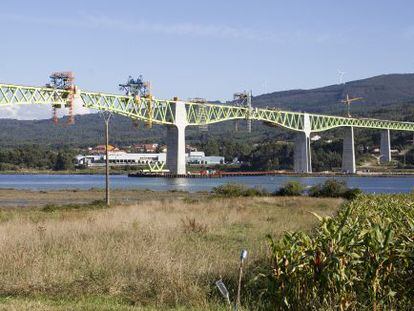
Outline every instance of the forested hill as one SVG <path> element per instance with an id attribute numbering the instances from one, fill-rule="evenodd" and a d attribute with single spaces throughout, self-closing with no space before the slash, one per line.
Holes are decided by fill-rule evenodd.
<path id="1" fill-rule="evenodd" d="M 348 94 L 352 97 L 364 97 L 363 101 L 353 103 L 352 108 L 352 114 L 358 116 L 366 116 L 397 120 L 414 121 L 414 74 L 390 74 L 326 87 L 308 90 L 293 90 L 260 95 L 253 98 L 253 105 L 257 107 L 277 107 L 281 109 L 343 115 L 346 109 L 344 105 L 338 102 Z M 54 125 L 51 120 L 20 121 L 7 119 L 0 119 L 0 147 L 12 147 L 21 145 L 34 144 L 61 146 L 67 145 L 84 147 L 98 144 L 103 141 L 103 121 L 97 113 L 87 115 L 76 116 L 76 122 L 73 126 Z M 151 129 L 146 129 L 141 125 L 137 128 L 133 126 L 131 120 L 115 115 L 111 123 L 111 142 L 120 145 L 125 145 L 138 142 L 163 141 L 166 133 L 162 126 L 156 126 Z M 254 142 L 259 142 L 266 138 L 283 135 L 283 130 L 277 130 L 263 126 L 259 123 L 254 123 L 254 132 L 248 136 L 244 132 L 234 133 L 232 122 L 224 122 L 210 126 L 207 134 L 191 127 L 187 132 L 187 140 L 196 143 L 199 139 L 213 136 L 217 138 L 224 137 Z M 59 123 L 64 124 L 65 119 Z"/>
<path id="2" fill-rule="evenodd" d="M 394 111 L 396 106 L 400 106 L 406 104 L 414 105 L 414 74 L 388 74 L 360 80 L 308 90 L 293 90 L 271 93 L 258 96 L 254 98 L 254 105 L 258 107 L 278 107 L 282 109 L 291 110 L 321 113 L 344 113 L 345 109 L 344 105 L 340 104 L 340 100 L 346 97 L 346 93 L 351 97 L 362 97 L 363 100 L 352 103 L 352 111 L 357 114 L 363 113 L 364 114 L 381 111 L 384 109 L 388 111 Z M 401 118 L 401 114 L 394 116 Z"/>

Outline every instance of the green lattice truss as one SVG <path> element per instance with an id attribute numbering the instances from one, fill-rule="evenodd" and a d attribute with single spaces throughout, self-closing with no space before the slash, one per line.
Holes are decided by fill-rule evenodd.
<path id="1" fill-rule="evenodd" d="M 349 126 L 362 128 L 385 129 L 407 131 L 414 131 L 414 122 L 405 122 L 363 118 L 351 118 L 335 116 L 302 113 L 258 108 L 250 109 L 236 106 L 173 101 L 125 96 L 76 90 L 76 96 L 80 97 L 83 106 L 87 108 L 108 111 L 134 119 L 141 120 L 157 124 L 171 125 L 175 123 L 174 106 L 178 104 L 185 104 L 188 125 L 198 126 L 236 119 L 248 119 L 257 120 L 296 131 L 305 131 L 305 117 L 309 117 L 311 132 L 317 132 L 339 127 Z M 70 91 L 43 87 L 30 87 L 0 84 L 0 107 L 16 104 L 51 104 L 55 106 L 66 106 Z"/>

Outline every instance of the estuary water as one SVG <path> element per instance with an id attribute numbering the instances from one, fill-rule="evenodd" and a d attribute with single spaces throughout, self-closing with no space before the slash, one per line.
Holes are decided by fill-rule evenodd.
<path id="1" fill-rule="evenodd" d="M 331 177 L 322 177 L 318 176 L 312 177 L 286 176 L 251 176 L 202 179 L 193 178 L 189 179 L 183 178 L 145 178 L 129 177 L 125 175 L 114 175 L 110 177 L 111 189 L 148 189 L 158 191 L 178 190 L 191 192 L 202 191 L 209 191 L 214 187 L 228 183 L 235 183 L 244 184 L 250 187 L 258 187 L 273 192 L 285 183 L 292 180 L 298 181 L 307 186 L 311 186 L 323 182 Z M 31 190 L 76 189 L 104 188 L 105 182 L 105 175 L 48 175 L 44 174 L 36 175 L 16 174 L 14 175 L 0 175 L 0 188 L 24 189 Z M 409 192 L 414 189 L 414 175 L 412 176 L 384 177 L 373 176 L 367 177 L 347 176 L 335 177 L 338 180 L 345 180 L 349 187 L 357 187 L 368 193 L 392 193 Z"/>

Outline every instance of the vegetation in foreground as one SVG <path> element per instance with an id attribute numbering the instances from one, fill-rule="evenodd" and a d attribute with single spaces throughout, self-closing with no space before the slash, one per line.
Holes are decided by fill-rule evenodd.
<path id="1" fill-rule="evenodd" d="M 270 261 L 261 278 L 263 299 L 274 309 L 308 310 L 312 309 L 335 310 L 414 310 L 414 281 L 413 277 L 414 257 L 414 195 L 361 195 L 355 200 L 343 206 L 335 218 L 319 216 L 321 222 L 315 231 L 310 234 L 303 232 L 288 233 L 281 240 L 279 236 L 270 238 L 271 252 Z"/>
<path id="2" fill-rule="evenodd" d="M 1 209 L 0 216 L 0 309 L 33 310 L 141 310 L 164 310 L 172 308 L 179 310 L 225 310 L 226 306 L 214 285 L 215 281 L 222 278 L 234 297 L 237 279 L 239 251 L 244 247 L 249 250 L 245 283 L 242 294 L 243 304 L 253 310 L 262 308 L 256 296 L 248 286 L 254 278 L 256 269 L 268 256 L 267 234 L 277 237 L 288 231 L 309 230 L 317 224 L 317 219 L 309 213 L 313 212 L 325 216 L 334 216 L 341 203 L 341 199 L 318 199 L 303 197 L 269 197 L 213 198 L 202 196 L 189 197 L 179 193 L 150 193 L 151 198 L 147 197 L 138 203 L 107 208 L 102 207 L 99 202 L 79 206 L 67 205 L 60 209 L 56 206 L 19 209 Z M 84 196 L 83 191 L 69 193 L 80 197 Z M 53 192 L 48 195 L 65 195 Z"/>
<path id="3" fill-rule="evenodd" d="M 169 192 L 169 200 L 146 197 L 141 203 L 107 208 L 99 201 L 81 205 L 71 204 L 62 206 L 48 205 L 39 208 L 15 209 L 2 209 L 0 215 L 0 309 L 41 310 L 226 310 L 226 306 L 214 285 L 215 280 L 223 279 L 234 299 L 237 280 L 238 255 L 241 248 L 248 248 L 249 254 L 242 291 L 242 305 L 249 310 L 273 310 L 278 309 L 301 310 L 404 310 L 413 309 L 414 282 L 412 277 L 414 264 L 414 194 L 398 195 L 358 195 L 340 207 L 342 200 L 338 198 L 323 198 L 278 196 L 232 197 L 186 196 Z"/>

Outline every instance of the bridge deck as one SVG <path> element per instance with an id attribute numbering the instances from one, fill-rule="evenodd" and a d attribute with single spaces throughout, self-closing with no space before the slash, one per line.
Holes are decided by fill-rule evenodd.
<path id="1" fill-rule="evenodd" d="M 104 110 L 109 111 L 135 119 L 161 124 L 170 125 L 175 123 L 175 118 L 173 106 L 179 104 L 185 104 L 188 125 L 198 126 L 236 119 L 247 119 L 263 121 L 295 131 L 303 131 L 318 132 L 340 127 L 350 127 L 397 130 L 402 131 L 414 131 L 414 122 L 407 122 L 375 119 L 371 118 L 351 118 L 336 116 L 256 108 L 250 109 L 242 107 L 228 105 L 207 103 L 180 102 L 169 100 L 152 99 L 112 94 L 94 92 L 78 91 L 76 95 L 84 106 L 91 109 Z M 43 87 L 35 87 L 5 84 L 0 84 L 0 106 L 19 104 L 50 104 L 56 106 L 64 106 L 67 102 L 70 91 Z M 309 118 L 310 128 L 306 129 L 306 118 Z"/>

